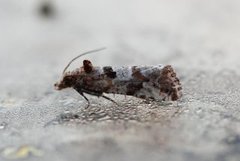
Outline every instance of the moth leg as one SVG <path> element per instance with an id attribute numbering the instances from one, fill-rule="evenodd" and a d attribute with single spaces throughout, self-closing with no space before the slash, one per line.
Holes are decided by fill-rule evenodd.
<path id="1" fill-rule="evenodd" d="M 74 87 L 75 90 L 86 100 L 88 104 L 86 108 L 88 108 L 90 106 L 90 102 L 88 98 L 85 96 L 83 92 L 86 92 L 84 91 L 83 91 L 81 87 Z"/>
<path id="2" fill-rule="evenodd" d="M 88 108 L 90 105 L 89 99 L 81 92 L 80 95 L 86 100 L 88 104 L 86 108 Z"/>
<path id="3" fill-rule="evenodd" d="M 91 91 L 84 90 L 82 91 L 88 94 L 100 97 L 102 97 L 114 103 L 119 106 L 114 100 L 104 95 L 102 94 L 104 93 L 100 93 Z"/>
<path id="4" fill-rule="evenodd" d="M 93 91 L 90 91 L 82 89 L 82 92 L 95 96 L 99 97 L 103 94 L 102 93 Z"/>
<path id="5" fill-rule="evenodd" d="M 102 95 L 100 96 L 114 103 L 118 106 L 120 106 L 116 103 L 118 102 L 116 102 L 112 99 L 104 95 Z"/>
<path id="6" fill-rule="evenodd" d="M 90 91 L 82 89 L 81 88 L 81 92 L 79 92 L 88 102 L 89 104 L 88 98 L 87 100 L 86 96 L 83 95 L 83 91 L 85 93 L 99 97 L 102 97 L 116 104 L 117 105 L 118 105 L 114 100 L 102 94 L 104 93 L 100 92 Z"/>

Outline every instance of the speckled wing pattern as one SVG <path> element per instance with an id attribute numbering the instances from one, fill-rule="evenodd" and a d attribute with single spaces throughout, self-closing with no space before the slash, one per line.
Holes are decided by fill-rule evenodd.
<path id="1" fill-rule="evenodd" d="M 142 66 L 111 67 L 111 66 L 98 67 L 94 67 L 89 60 L 83 60 L 83 67 L 79 68 L 72 72 L 65 75 L 71 75 L 77 78 L 77 81 L 71 86 L 79 92 L 83 92 L 94 95 L 100 96 L 104 93 L 121 94 L 134 96 L 139 98 L 148 99 L 167 101 L 174 101 L 179 99 L 182 95 L 182 86 L 173 69 L 170 65 Z"/>

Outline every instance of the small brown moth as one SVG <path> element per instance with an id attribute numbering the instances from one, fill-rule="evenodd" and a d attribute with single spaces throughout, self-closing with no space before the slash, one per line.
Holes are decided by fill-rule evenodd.
<path id="1" fill-rule="evenodd" d="M 83 66 L 74 70 L 70 72 L 66 72 L 67 69 L 73 61 L 82 56 L 88 54 L 99 51 L 105 49 L 103 48 L 95 50 L 89 51 L 78 56 L 71 60 L 64 70 L 62 76 L 61 80 L 54 85 L 57 90 L 61 90 L 65 88 L 73 88 L 82 96 L 87 100 L 89 106 L 90 104 L 88 98 L 83 94 L 85 93 L 96 96 L 105 98 L 115 103 L 115 101 L 108 97 L 104 95 L 104 93 L 119 94 L 134 96 L 138 98 L 165 101 L 174 101 L 179 99 L 182 95 L 182 86 L 173 69 L 170 65 L 141 66 L 130 66 L 114 67 L 108 66 L 98 67 L 92 65 L 91 61 L 87 60 L 83 60 Z"/>

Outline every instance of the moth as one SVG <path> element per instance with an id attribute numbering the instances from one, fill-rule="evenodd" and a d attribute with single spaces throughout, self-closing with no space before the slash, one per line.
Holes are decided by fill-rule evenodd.
<path id="1" fill-rule="evenodd" d="M 133 96 L 138 98 L 155 100 L 162 101 L 175 101 L 179 99 L 182 95 L 182 87 L 180 82 L 173 69 L 170 65 L 165 65 L 141 66 L 123 66 L 119 67 L 105 66 L 101 67 L 92 65 L 91 61 L 87 60 L 83 60 L 83 65 L 75 70 L 66 72 L 67 69 L 73 61 L 84 55 L 85 55 L 105 49 L 103 48 L 95 50 L 89 51 L 78 56 L 72 59 L 68 64 L 63 71 L 61 80 L 54 85 L 56 90 L 61 90 L 67 88 L 72 88 L 78 92 L 88 103 L 88 107 L 90 105 L 89 100 L 85 95 L 85 93 L 95 96 L 102 97 L 113 102 L 117 104 L 114 100 L 104 95 L 104 93 L 111 94 L 117 94 L 128 95 Z"/>

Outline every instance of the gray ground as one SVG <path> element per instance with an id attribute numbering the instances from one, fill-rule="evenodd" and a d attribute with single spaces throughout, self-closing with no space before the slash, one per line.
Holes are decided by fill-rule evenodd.
<path id="1" fill-rule="evenodd" d="M 29 160 L 49 160 L 54 161 L 73 160 L 113 160 L 118 161 L 131 160 L 168 160 L 177 161 L 186 160 L 190 161 L 194 160 L 239 161 L 240 157 L 240 62 L 240 44 L 240 0 L 213 0 L 209 1 L 197 0 L 146 1 L 132 0 L 115 1 L 111 0 L 95 1 L 64 0 L 52 1 L 55 8 L 53 15 L 42 17 L 37 10 L 42 1 L 34 1 L 0 0 L 0 72 L 1 78 L 0 91 L 0 160 L 14 159 Z M 171 64 L 175 68 L 184 88 L 184 96 L 180 101 L 172 103 L 147 102 L 131 97 L 117 96 L 108 95 L 121 104 L 117 106 L 110 102 L 90 96 L 91 108 L 85 109 L 86 103 L 74 90 L 55 91 L 52 86 L 60 77 L 64 67 L 71 58 L 84 51 L 94 49 L 103 46 L 109 47 L 103 52 L 84 57 L 92 60 L 95 65 L 106 65 Z M 81 59 L 73 65 L 72 69 L 79 66 Z"/>

